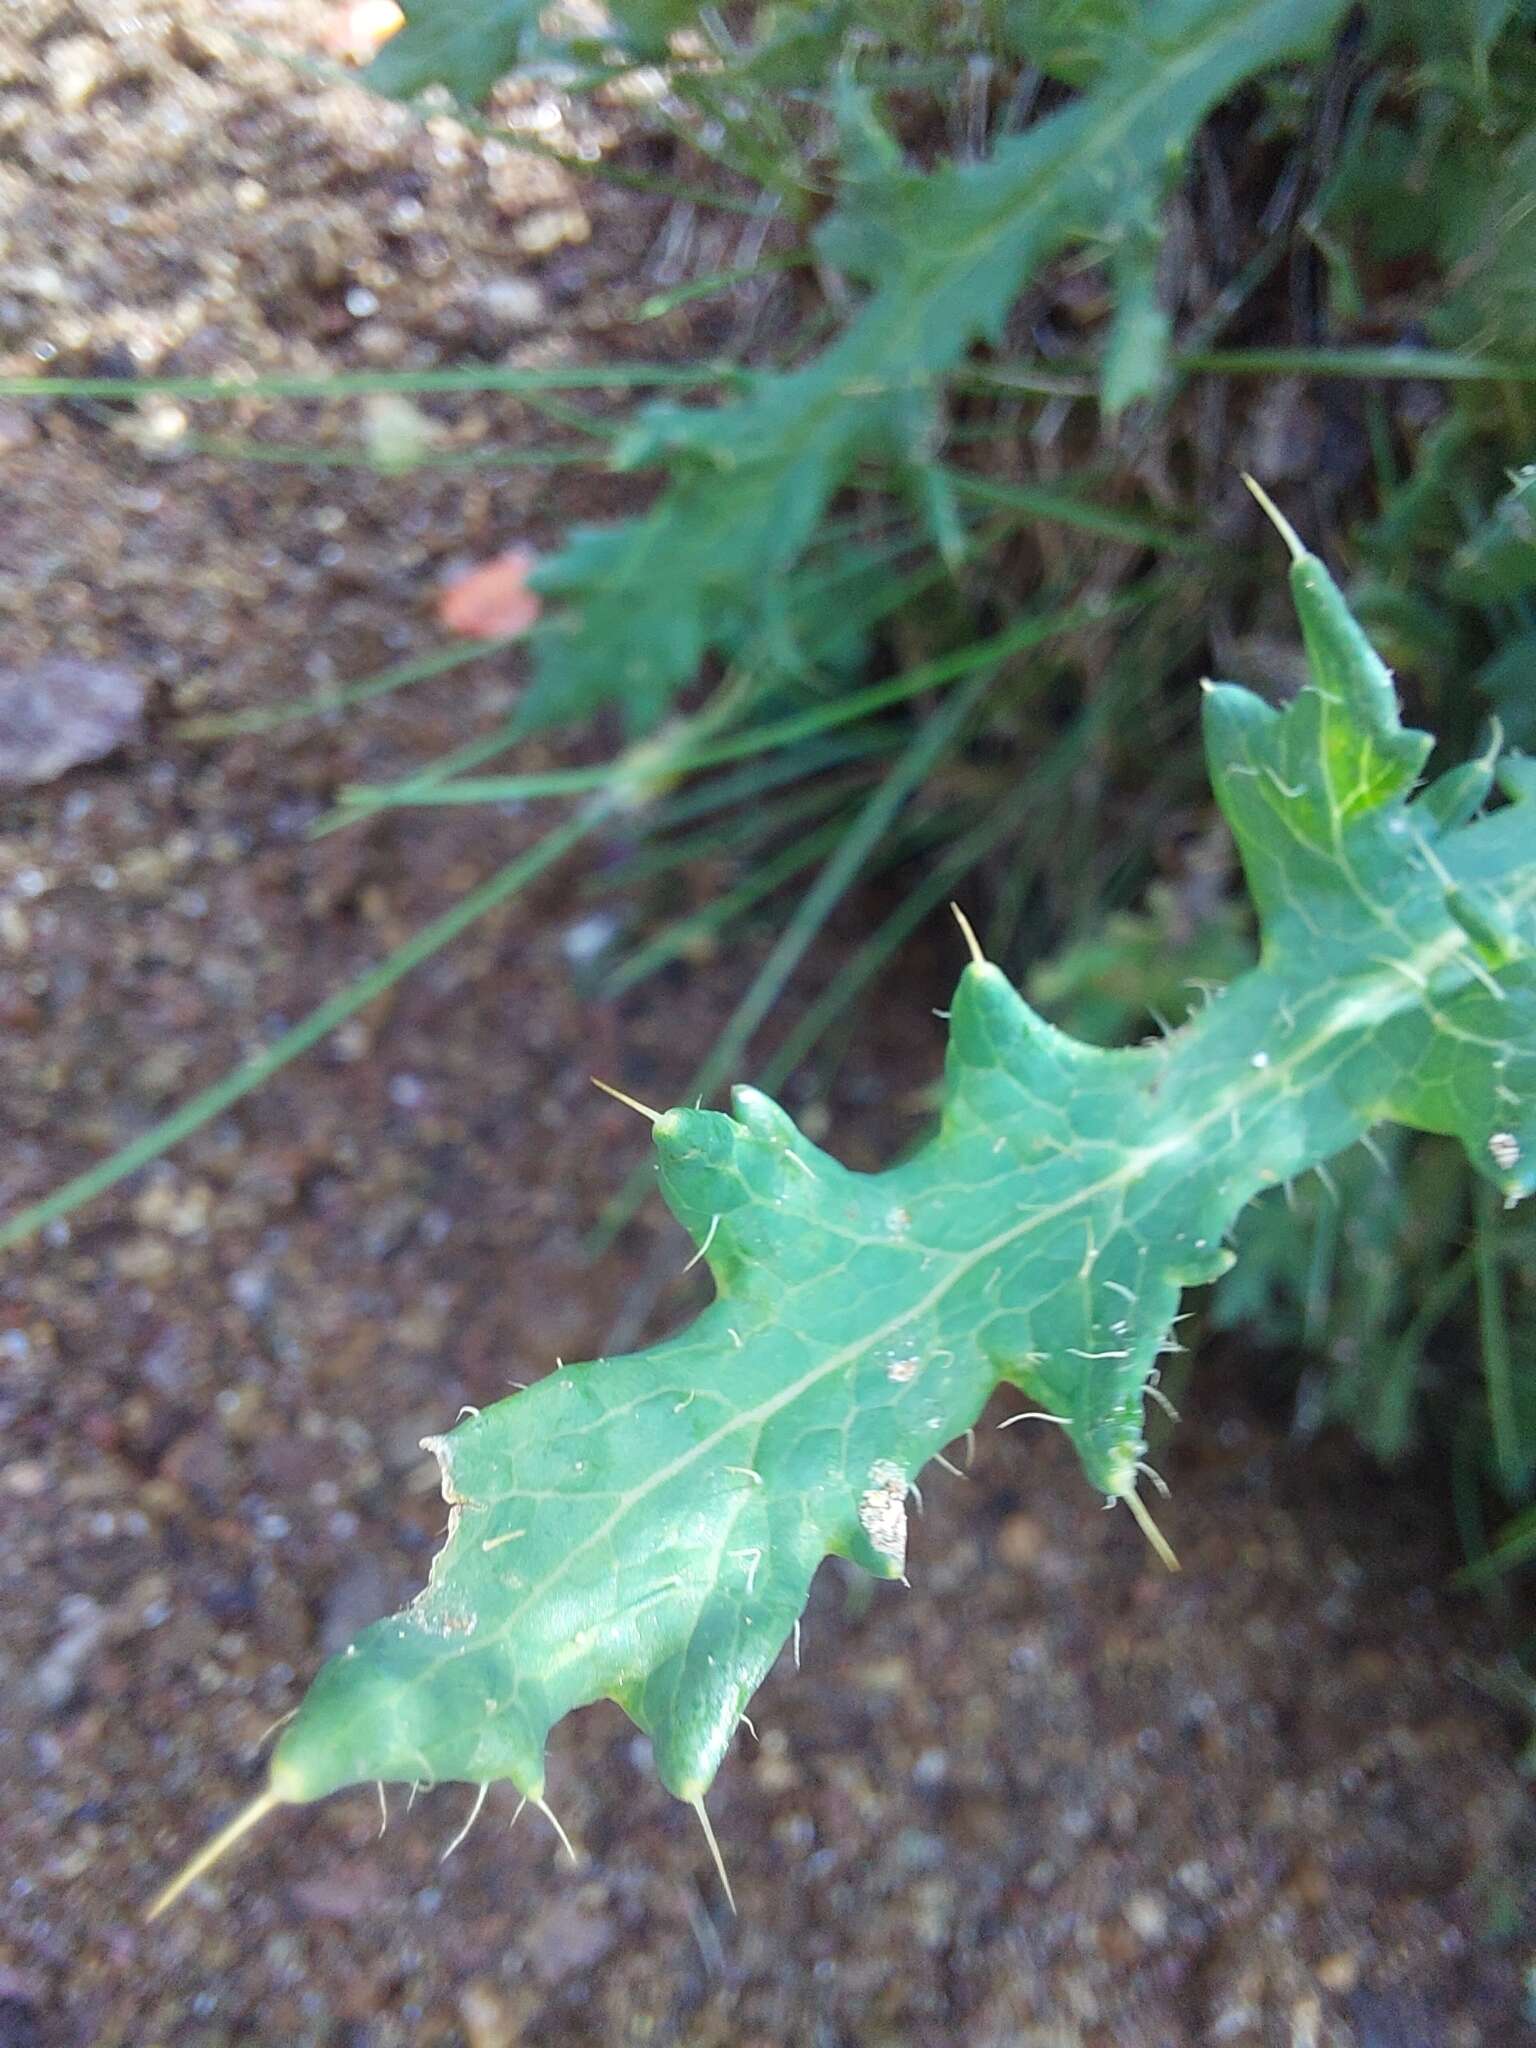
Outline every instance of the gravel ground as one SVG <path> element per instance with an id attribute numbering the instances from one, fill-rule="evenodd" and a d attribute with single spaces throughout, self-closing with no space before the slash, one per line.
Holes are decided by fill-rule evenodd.
<path id="1" fill-rule="evenodd" d="M 164 1923 L 138 1922 L 151 1888 L 260 1781 L 259 1744 L 328 1651 L 419 1584 L 442 1523 L 434 1469 L 417 1440 L 520 1379 L 677 1317 L 689 1299 L 680 1232 L 650 1213 L 596 1266 L 581 1238 L 644 1140 L 588 1073 L 668 1100 L 729 1009 L 743 959 L 703 961 L 609 1009 L 577 994 L 572 929 L 591 909 L 558 874 L 141 1180 L 0 1267 L 1 2044 L 5 2047 L 511 2048 L 516 2042 L 842 2048 L 963 2042 L 982 2048 L 1494 2048 L 1517 2039 L 1536 1940 L 1529 1875 L 1536 1842 L 1511 1727 L 1471 1679 L 1495 1648 L 1476 1610 L 1443 1590 L 1451 1561 L 1432 1480 L 1384 1481 L 1343 1441 L 1303 1445 L 1232 1395 L 1238 1357 L 1207 1366 L 1167 1459 L 1182 1577 L 1162 1575 L 1125 1517 L 1103 1515 L 1055 1440 L 983 1432 L 968 1479 L 934 1478 L 904 1593 L 827 1568 L 806 1616 L 804 1668 L 776 1671 L 711 1801 L 742 1911 L 730 1919 L 690 1815 L 667 1800 L 615 1709 L 578 1715 L 552 1743 L 551 1799 L 585 1854 L 576 1870 L 500 1797 L 447 1864 L 468 1794 L 394 1795 L 385 1838 L 371 1792 L 282 1816 Z M 563 468 L 394 478 L 187 456 L 182 408 L 0 404 L 0 593 L 12 666 L 59 658 L 126 666 L 150 687 L 144 734 L 110 761 L 0 802 L 0 1210 L 37 1195 L 209 1080 L 534 837 L 537 818 L 495 814 L 305 838 L 338 783 L 389 773 L 482 729 L 516 689 L 515 667 L 485 663 L 354 718 L 214 745 L 185 736 L 184 715 L 275 702 L 429 648 L 431 594 L 454 564 L 618 506 L 617 486 Z M 0 32 L 0 367 L 210 370 L 550 360 L 705 346 L 708 330 L 627 328 L 619 316 L 678 256 L 680 216 L 287 72 L 236 32 L 304 46 L 325 15 L 298 3 L 13 5 Z M 830 1105 L 837 1149 L 868 1167 L 912 1136 L 953 947 L 943 934 L 905 963 L 902 1000 L 875 1007 Z M 360 431 L 350 406 L 243 403 L 198 429 L 322 443 Z M 510 403 L 460 399 L 430 408 L 449 440 L 549 445 L 562 431 Z"/>

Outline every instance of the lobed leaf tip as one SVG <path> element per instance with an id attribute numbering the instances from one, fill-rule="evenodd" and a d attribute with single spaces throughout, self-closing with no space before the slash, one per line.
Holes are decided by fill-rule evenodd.
<path id="1" fill-rule="evenodd" d="M 793 1119 L 771 1096 L 748 1084 L 738 1084 L 732 1088 L 730 1098 L 733 1118 L 739 1126 L 753 1136 L 775 1146 L 792 1150 L 806 1142 Z"/>

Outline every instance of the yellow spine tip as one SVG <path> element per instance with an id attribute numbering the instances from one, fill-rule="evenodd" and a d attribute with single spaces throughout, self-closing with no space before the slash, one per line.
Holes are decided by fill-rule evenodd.
<path id="1" fill-rule="evenodd" d="M 1250 473 L 1242 472 L 1242 480 L 1285 542 L 1294 562 L 1299 562 L 1307 556 L 1308 551 L 1293 527 L 1264 489 Z"/>
<path id="2" fill-rule="evenodd" d="M 958 904 L 952 901 L 949 907 L 959 926 L 974 964 L 980 967 L 987 964 L 985 955 L 973 926 L 965 913 Z"/>
<path id="3" fill-rule="evenodd" d="M 661 1120 L 661 1113 L 655 1111 L 623 1091 L 594 1076 L 590 1077 L 594 1086 L 622 1104 L 649 1120 L 653 1127 Z"/>
<path id="4" fill-rule="evenodd" d="M 1171 1546 L 1156 1525 L 1146 1505 L 1133 1487 L 1119 1497 L 1124 1500 L 1149 1544 L 1164 1566 L 1171 1572 L 1179 1572 L 1181 1568 L 1177 1557 Z"/>
<path id="5" fill-rule="evenodd" d="M 563 1826 L 543 1797 L 532 1797 L 531 1802 L 550 1824 L 557 1836 L 571 1863 L 579 1866 L 581 1860 Z"/>
<path id="6" fill-rule="evenodd" d="M 696 1813 L 732 1915 L 736 1916 L 738 1911 L 733 1892 L 720 1849 L 701 1794 L 693 1794 L 688 1802 Z"/>
<path id="7" fill-rule="evenodd" d="M 226 1855 L 244 1835 L 254 1829 L 265 1816 L 284 1801 L 281 1794 L 271 1785 L 237 1813 L 233 1819 L 194 1855 L 152 1901 L 144 1915 L 145 1924 L 154 1922 L 193 1884 Z"/>

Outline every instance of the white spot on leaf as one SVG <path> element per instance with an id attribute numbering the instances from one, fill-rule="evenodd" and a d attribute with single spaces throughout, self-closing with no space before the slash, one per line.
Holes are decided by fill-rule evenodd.
<path id="1" fill-rule="evenodd" d="M 875 1460 L 870 1470 L 869 1483 L 859 1502 L 859 1521 L 873 1549 L 881 1556 L 890 1560 L 899 1575 L 905 1565 L 907 1522 L 905 1504 L 907 1481 L 899 1466 L 888 1459 Z"/>

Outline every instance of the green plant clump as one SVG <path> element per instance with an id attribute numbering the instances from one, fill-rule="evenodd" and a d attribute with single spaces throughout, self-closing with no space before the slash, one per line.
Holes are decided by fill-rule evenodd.
<path id="1" fill-rule="evenodd" d="M 911 1161 L 872 1179 L 845 1173 L 759 1092 L 657 1120 L 662 1188 L 714 1274 L 718 1299 L 689 1333 L 637 1358 L 573 1367 L 441 1440 L 454 1529 L 423 1598 L 328 1669 L 276 1752 L 267 1805 L 365 1777 L 509 1779 L 539 1798 L 545 1730 L 581 1700 L 612 1695 L 651 1733 L 668 1784 L 701 1793 L 828 1549 L 899 1574 L 906 1488 L 1006 1379 L 1070 1432 L 1093 1484 L 1135 1506 L 1143 1397 L 1182 1286 L 1218 1274 L 1209 1320 L 1260 1335 L 1299 1373 L 1302 1416 L 1345 1419 L 1383 1459 L 1441 1443 L 1474 1582 L 1536 1555 L 1536 1231 L 1500 1207 L 1529 1186 L 1531 769 L 1513 752 L 1496 765 L 1507 804 L 1484 815 L 1500 745 L 1479 738 L 1491 708 L 1516 748 L 1536 748 L 1536 211 L 1536 0 L 999 0 L 987 5 L 611 0 L 604 17 L 517 0 L 411 0 L 366 84 L 518 148 L 562 152 L 484 107 L 503 77 L 533 81 L 572 114 L 612 89 L 670 168 L 562 156 L 668 206 L 660 240 L 713 253 L 634 308 L 641 324 L 712 296 L 731 324 L 723 359 L 208 379 L 11 378 L 0 393 L 78 402 L 359 400 L 360 437 L 187 440 L 188 454 L 380 468 L 589 463 L 651 487 L 644 511 L 558 539 L 533 576 L 543 602 L 516 711 L 391 785 L 344 789 L 321 831 L 451 805 L 563 806 L 552 826 L 356 981 L 111 1156 L 0 1220 L 0 1249 L 26 1240 L 192 1135 L 576 849 L 609 842 L 590 888 L 633 900 L 590 984 L 609 1003 L 718 938 L 768 919 L 772 939 L 686 1096 L 742 1073 L 810 1102 L 826 1090 L 861 994 L 946 896 L 975 902 L 986 950 L 960 985 L 941 1129 Z M 1350 613 L 1311 559 L 1294 572 L 1313 680 L 1282 712 L 1223 688 L 1206 699 L 1204 740 L 1223 820 L 1208 818 L 1190 677 L 1250 671 L 1283 630 L 1227 492 L 1242 451 L 1346 570 Z M 498 639 L 448 647 L 294 705 L 234 709 L 182 728 L 188 743 L 345 713 L 507 651 Z M 899 877 L 898 902 L 768 1050 L 757 1044 L 839 901 L 878 872 Z M 622 737 L 608 761 L 572 769 L 504 760 L 533 731 L 597 722 Z M 448 445 L 466 392 L 536 411 L 543 445 Z M 1404 731 L 1376 647 L 1460 768 L 1413 796 L 1427 741 Z M 1215 867 L 1166 873 L 1158 832 L 1194 817 Z M 677 880 L 702 853 L 731 876 L 704 904 Z M 1222 866 L 1228 828 L 1242 857 L 1261 946 Z"/>
<path id="2" fill-rule="evenodd" d="M 1207 686 L 1204 735 L 1215 794 L 1237 842 L 1262 933 L 1260 962 L 1161 1043 L 1109 1052 L 1073 1040 L 1035 1015 L 978 947 L 956 990 L 939 1128 L 911 1159 L 874 1176 L 846 1171 L 756 1089 L 736 1089 L 731 1114 L 673 1108 L 653 1128 L 663 1195 L 710 1268 L 716 1298 L 684 1332 L 635 1355 L 568 1366 L 433 1439 L 451 1526 L 421 1594 L 331 1659 L 277 1743 L 266 1793 L 163 1895 L 162 1904 L 261 1812 L 363 1781 L 510 1783 L 542 1805 L 546 1736 L 571 1709 L 608 1697 L 650 1735 L 662 1781 L 699 1810 L 750 1699 L 793 1631 L 820 1559 L 837 1554 L 890 1581 L 905 1575 L 908 1496 L 921 1469 L 971 1426 L 998 1384 L 1013 1385 L 1069 1435 L 1091 1485 L 1132 1508 L 1165 1550 L 1138 1498 L 1145 1400 L 1185 1287 L 1214 1280 L 1232 1263 L 1227 1234 L 1251 1197 L 1326 1160 L 1383 1120 L 1459 1139 L 1478 1175 L 1512 1206 L 1536 1188 L 1536 762 L 1489 753 L 1418 787 L 1431 738 L 1401 725 L 1391 680 L 1320 561 L 1295 546 L 1291 582 L 1309 662 L 1309 683 L 1282 711 L 1235 685 Z"/>

